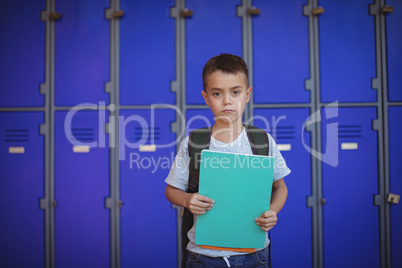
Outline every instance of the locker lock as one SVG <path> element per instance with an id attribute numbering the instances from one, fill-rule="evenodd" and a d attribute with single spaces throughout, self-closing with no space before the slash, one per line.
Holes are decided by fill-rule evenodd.
<path id="1" fill-rule="evenodd" d="M 324 13 L 324 8 L 322 7 L 315 7 L 317 8 L 313 8 L 312 13 L 313 15 L 317 15 L 316 16 L 321 14 Z"/>
<path id="2" fill-rule="evenodd" d="M 124 207 L 123 206 L 123 203 L 120 199 L 118 202 L 119 209 L 120 208 Z"/>
<path id="3" fill-rule="evenodd" d="M 248 13 L 251 15 L 260 15 L 260 9 L 257 8 L 253 6 L 254 7 L 250 7 L 248 10 Z"/>
<path id="4" fill-rule="evenodd" d="M 327 202 L 325 198 L 321 198 L 321 204 L 322 206 L 326 205 Z"/>
<path id="5" fill-rule="evenodd" d="M 382 8 L 382 12 L 385 13 L 390 13 L 394 12 L 394 7 L 388 5 L 384 5 Z"/>
<path id="6" fill-rule="evenodd" d="M 400 195 L 389 193 L 388 195 L 387 202 L 391 204 L 398 204 L 400 199 Z"/>
<path id="7" fill-rule="evenodd" d="M 190 17 L 192 17 L 193 13 L 193 10 L 189 10 L 188 8 L 185 8 L 180 11 L 180 15 L 185 18 Z"/>
<path id="8" fill-rule="evenodd" d="M 53 12 L 49 14 L 49 18 L 51 21 L 55 21 L 61 19 L 62 15 L 61 13 Z"/>
<path id="9" fill-rule="evenodd" d="M 52 202 L 52 206 L 55 207 L 57 206 L 57 204 L 56 200 L 53 200 Z"/>

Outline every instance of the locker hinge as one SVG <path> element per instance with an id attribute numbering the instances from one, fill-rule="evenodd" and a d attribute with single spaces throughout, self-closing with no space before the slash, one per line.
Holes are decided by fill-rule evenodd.
<path id="1" fill-rule="evenodd" d="M 391 204 L 399 204 L 400 197 L 401 196 L 396 194 L 390 193 L 389 193 L 387 198 L 387 202 Z"/>
<path id="2" fill-rule="evenodd" d="M 193 10 L 187 9 L 189 8 L 185 8 L 181 10 L 180 13 L 181 17 L 185 18 L 192 17 L 193 15 Z"/>
<path id="3" fill-rule="evenodd" d="M 248 13 L 251 15 L 260 15 L 260 9 L 257 8 L 253 6 L 248 9 Z"/>
<path id="4" fill-rule="evenodd" d="M 109 209 L 111 209 L 116 206 L 113 206 L 114 202 L 113 202 L 112 198 L 108 197 L 110 198 L 105 198 L 105 207 Z M 123 207 L 123 203 L 120 199 L 117 203 L 117 205 L 120 209 L 121 208 Z"/>
<path id="5" fill-rule="evenodd" d="M 40 209 L 45 210 L 47 209 L 47 205 L 48 203 L 46 198 L 41 198 L 40 200 L 39 198 L 39 203 Z"/>
<path id="6" fill-rule="evenodd" d="M 388 5 L 384 5 L 381 10 L 382 10 L 383 14 L 384 12 L 385 14 L 394 12 L 394 7 Z"/>
<path id="7" fill-rule="evenodd" d="M 316 16 L 317 16 L 324 13 L 324 8 L 322 7 L 317 7 L 312 9 L 312 14 Z"/>
<path id="8" fill-rule="evenodd" d="M 122 18 L 125 13 L 123 10 L 113 10 L 109 8 L 105 10 L 105 19 L 118 19 Z"/>
<path id="9" fill-rule="evenodd" d="M 44 135 L 45 136 L 47 134 L 48 130 L 47 125 L 45 124 L 41 124 L 40 127 L 40 135 Z"/>
<path id="10" fill-rule="evenodd" d="M 54 21 L 60 20 L 62 18 L 62 14 L 60 13 L 55 12 L 51 12 L 49 15 L 49 20 Z"/>
<path id="11" fill-rule="evenodd" d="M 382 195 L 374 195 L 373 197 L 374 201 L 373 199 L 374 206 L 382 206 L 380 205 L 384 204 L 384 200 Z"/>

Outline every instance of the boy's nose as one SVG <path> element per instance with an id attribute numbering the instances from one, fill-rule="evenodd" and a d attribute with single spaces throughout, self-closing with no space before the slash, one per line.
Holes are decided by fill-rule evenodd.
<path id="1" fill-rule="evenodd" d="M 224 104 L 225 106 L 228 105 L 232 105 L 232 98 L 231 100 L 230 96 L 225 96 L 224 100 Z"/>

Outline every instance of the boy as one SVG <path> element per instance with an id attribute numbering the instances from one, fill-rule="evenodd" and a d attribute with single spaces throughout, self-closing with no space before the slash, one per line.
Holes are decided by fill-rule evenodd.
<path id="1" fill-rule="evenodd" d="M 202 95 L 213 113 L 215 122 L 212 128 L 209 147 L 210 150 L 226 152 L 233 152 L 245 154 L 252 154 L 252 149 L 242 121 L 244 109 L 249 100 L 252 89 L 249 85 L 247 65 L 240 57 L 228 54 L 221 54 L 210 59 L 203 68 L 203 88 Z M 242 267 L 269 267 L 268 258 L 268 250 L 269 240 L 266 236 L 265 247 L 252 253 L 207 249 L 195 244 L 195 236 L 196 216 L 206 213 L 213 208 L 214 201 L 206 196 L 187 192 L 189 187 L 189 160 L 188 148 L 189 137 L 186 137 L 182 142 L 174 163 L 166 180 L 167 186 L 165 192 L 166 197 L 171 203 L 188 209 L 194 216 L 194 224 L 188 233 L 189 242 L 186 246 L 187 252 L 187 258 L 181 263 L 189 268 L 194 267 L 223 267 L 238 266 L 241 262 Z M 268 155 L 276 157 L 271 203 L 265 212 L 260 215 L 256 215 L 255 221 L 264 231 L 268 231 L 276 225 L 277 215 L 284 205 L 287 198 L 287 188 L 283 178 L 290 173 L 275 143 L 267 132 L 269 147 Z"/>

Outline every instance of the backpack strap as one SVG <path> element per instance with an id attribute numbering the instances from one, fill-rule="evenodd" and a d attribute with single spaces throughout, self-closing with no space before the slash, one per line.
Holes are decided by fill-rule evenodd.
<path id="1" fill-rule="evenodd" d="M 259 128 L 252 126 L 249 125 L 245 125 L 246 130 L 247 134 L 253 154 L 256 155 L 263 155 L 267 156 L 269 152 L 269 143 L 267 133 L 263 130 Z"/>
<path id="2" fill-rule="evenodd" d="M 203 149 L 209 149 L 210 140 L 212 129 L 210 128 L 202 128 L 190 132 L 188 143 L 188 151 L 190 159 L 189 170 L 189 177 L 188 188 L 187 193 L 194 193 L 198 192 L 199 178 L 200 156 Z M 192 227 L 194 222 L 193 214 L 186 208 L 183 208 L 182 230 L 181 228 L 182 245 L 181 243 L 183 259 L 182 257 L 181 267 L 184 268 L 186 267 L 187 253 L 187 245 L 189 241 L 187 234 Z"/>

